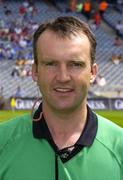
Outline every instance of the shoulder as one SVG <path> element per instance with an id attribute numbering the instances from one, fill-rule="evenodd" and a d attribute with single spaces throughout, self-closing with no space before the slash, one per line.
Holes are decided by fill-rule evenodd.
<path id="1" fill-rule="evenodd" d="M 102 135 L 106 136 L 104 135 L 109 135 L 110 139 L 112 137 L 113 139 L 118 137 L 120 136 L 118 135 L 123 135 L 123 128 L 122 128 L 109 120 L 110 119 L 107 119 L 99 115 L 97 115 L 98 121 L 98 136 L 102 136 Z M 122 139 L 120 140 L 123 140 L 123 137 L 119 137 Z"/>
<path id="2" fill-rule="evenodd" d="M 123 128 L 122 128 L 119 126 L 115 124 L 109 120 L 101 116 L 97 115 L 98 121 L 98 128 L 96 138 L 97 141 L 109 151 L 110 151 L 111 155 L 112 153 L 115 158 L 116 158 L 119 163 L 123 165 Z"/>
<path id="3" fill-rule="evenodd" d="M 20 116 L 16 118 L 8 120 L 8 121 L 1 123 L 0 124 L 0 150 L 4 148 L 4 146 L 14 139 L 14 140 L 19 137 L 23 136 L 23 134 L 30 133 L 31 131 L 32 126 L 32 122 L 30 117 L 31 116 L 27 114 L 27 115 Z"/>

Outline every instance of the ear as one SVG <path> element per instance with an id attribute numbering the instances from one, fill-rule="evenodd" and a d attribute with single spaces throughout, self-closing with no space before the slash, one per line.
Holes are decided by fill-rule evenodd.
<path id="1" fill-rule="evenodd" d="M 91 84 L 95 81 L 98 70 L 98 67 L 96 63 L 94 63 L 91 67 L 91 71 L 90 84 Z"/>
<path id="2" fill-rule="evenodd" d="M 36 83 L 38 80 L 38 78 L 37 67 L 35 63 L 32 65 L 32 78 Z"/>

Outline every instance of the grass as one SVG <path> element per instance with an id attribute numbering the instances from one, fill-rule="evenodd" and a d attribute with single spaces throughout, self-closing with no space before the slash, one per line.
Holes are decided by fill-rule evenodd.
<path id="1" fill-rule="evenodd" d="M 108 111 L 96 111 L 96 113 L 104 117 L 105 117 L 118 125 L 122 127 L 123 127 L 123 111 L 110 111 L 106 110 Z"/>
<path id="2" fill-rule="evenodd" d="M 30 113 L 30 111 L 24 110 L 17 110 L 13 112 L 10 110 L 3 110 L 1 111 L 0 109 L 0 122 L 2 122 L 10 119 L 24 114 Z"/>
<path id="3" fill-rule="evenodd" d="M 123 111 L 97 111 L 95 112 L 103 116 L 112 121 L 118 125 L 122 127 L 123 127 Z M 27 110 L 21 110 L 13 112 L 11 110 L 7 111 L 3 111 L 5 110 L 1 111 L 0 112 L 0 122 L 5 121 L 18 116 L 29 113 L 31 112 Z"/>

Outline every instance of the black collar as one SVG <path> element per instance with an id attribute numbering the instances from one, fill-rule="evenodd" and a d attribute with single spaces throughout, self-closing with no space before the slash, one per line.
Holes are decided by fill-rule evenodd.
<path id="1" fill-rule="evenodd" d="M 81 147 L 86 146 L 91 146 L 93 142 L 96 135 L 97 129 L 97 117 L 95 113 L 93 113 L 91 109 L 87 106 L 87 119 L 86 124 L 82 133 L 80 137 L 76 143 L 78 145 L 83 146 Z M 53 141 L 51 134 L 49 130 L 46 122 L 42 114 L 42 118 L 37 121 L 34 120 L 33 123 L 33 134 L 34 138 L 40 139 L 42 138 L 47 140 L 54 148 L 55 150 L 56 148 Z M 36 119 L 38 119 L 40 115 L 40 114 L 42 111 L 42 104 L 40 104 L 38 108 L 34 114 L 33 118 Z"/>

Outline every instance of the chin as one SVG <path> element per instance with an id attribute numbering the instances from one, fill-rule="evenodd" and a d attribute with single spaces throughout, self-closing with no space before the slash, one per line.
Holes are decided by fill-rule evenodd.
<path id="1" fill-rule="evenodd" d="M 55 111 L 64 113 L 67 112 L 73 112 L 77 107 L 75 105 L 71 104 L 56 104 L 54 107 L 54 103 L 52 107 Z"/>

